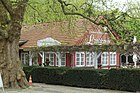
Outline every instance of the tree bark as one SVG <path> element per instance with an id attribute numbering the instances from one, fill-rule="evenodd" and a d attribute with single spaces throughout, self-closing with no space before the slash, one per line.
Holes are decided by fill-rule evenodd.
<path id="1" fill-rule="evenodd" d="M 4 85 L 4 87 L 9 88 L 9 87 L 14 88 L 26 88 L 24 87 L 28 86 L 27 79 L 26 81 L 25 75 L 22 68 L 22 65 L 19 59 L 19 49 L 18 51 L 19 47 L 18 49 L 19 41 L 19 39 L 17 38 L 18 39 L 14 39 L 12 42 L 5 39 L 4 40 L 0 40 L 0 70 L 1 72 Z"/>
<path id="2" fill-rule="evenodd" d="M 0 35 L 0 73 L 1 73 L 4 85 L 4 87 L 9 88 L 24 88 L 28 86 L 28 82 L 27 81 L 23 70 L 22 65 L 19 58 L 19 41 L 21 28 L 24 16 L 25 10 L 28 0 L 21 0 L 17 1 L 17 3 L 15 7 L 13 5 L 11 1 L 9 0 L 0 0 Z"/>

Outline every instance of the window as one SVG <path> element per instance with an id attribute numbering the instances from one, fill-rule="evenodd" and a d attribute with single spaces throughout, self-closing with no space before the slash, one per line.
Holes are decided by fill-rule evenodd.
<path id="1" fill-rule="evenodd" d="M 56 66 L 60 65 L 59 64 L 59 58 L 61 59 L 60 66 L 65 66 L 66 64 L 66 54 L 65 53 L 61 53 L 60 56 L 61 57 L 58 56 L 58 52 L 56 55 Z"/>
<path id="2" fill-rule="evenodd" d="M 108 52 L 103 52 L 101 56 L 101 61 L 102 65 L 108 65 L 108 59 L 109 55 Z"/>
<path id="3" fill-rule="evenodd" d="M 66 54 L 62 54 L 61 57 L 61 66 L 65 66 L 66 60 Z"/>
<path id="4" fill-rule="evenodd" d="M 92 52 L 86 52 L 86 65 L 89 66 L 93 66 L 94 64 L 94 53 Z"/>
<path id="5" fill-rule="evenodd" d="M 116 52 L 110 52 L 110 65 L 116 65 Z"/>
<path id="6" fill-rule="evenodd" d="M 48 65 L 53 66 L 54 66 L 54 53 L 47 53 L 46 51 L 45 55 L 45 59 L 48 58 L 50 62 L 50 64 Z"/>
<path id="7" fill-rule="evenodd" d="M 76 52 L 76 66 L 84 66 L 85 64 L 84 65 L 85 53 L 83 52 Z"/>
<path id="8" fill-rule="evenodd" d="M 24 64 L 28 64 L 29 60 L 29 58 L 28 60 L 29 56 L 28 53 L 21 53 L 21 62 Z"/>

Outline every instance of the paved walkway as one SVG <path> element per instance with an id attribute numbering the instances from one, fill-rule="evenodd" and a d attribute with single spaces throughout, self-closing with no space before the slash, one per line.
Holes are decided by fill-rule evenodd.
<path id="1" fill-rule="evenodd" d="M 98 89 L 84 88 L 71 87 L 58 85 L 51 85 L 39 83 L 34 83 L 33 85 L 26 89 L 16 90 L 9 89 L 5 89 L 5 93 L 133 93 L 131 92 L 118 91 L 112 90 L 106 90 Z M 3 93 L 1 89 L 0 92 L 1 93 Z"/>

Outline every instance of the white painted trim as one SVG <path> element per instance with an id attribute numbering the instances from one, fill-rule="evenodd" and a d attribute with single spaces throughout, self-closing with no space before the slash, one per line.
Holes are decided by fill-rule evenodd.
<path id="1" fill-rule="evenodd" d="M 61 67 L 62 66 L 66 66 L 66 59 L 66 53 L 62 52 L 64 53 L 57 52 L 56 54 L 55 52 L 56 58 L 56 66 Z M 65 60 L 62 60 L 63 54 L 65 58 Z M 64 65 L 62 65 L 62 61 L 64 61 L 65 63 Z M 58 65 L 57 63 L 58 60 Z"/>
<path id="2" fill-rule="evenodd" d="M 26 55 L 25 57 L 26 53 L 28 55 L 30 54 L 26 52 L 21 52 L 21 59 L 20 57 L 22 64 L 26 64 Z M 23 53 L 24 56 L 22 56 Z M 24 60 L 22 60 L 23 57 Z M 22 61 L 23 61 L 23 62 L 22 63 Z"/>
<path id="3" fill-rule="evenodd" d="M 51 62 L 49 65 L 52 66 L 56 65 L 54 63 L 55 63 L 55 59 L 54 59 L 56 54 L 54 53 L 56 52 L 45 52 L 44 57 L 46 60 L 46 56 L 48 53 L 49 57 L 49 61 L 51 61 Z M 53 55 L 53 60 L 50 59 L 51 55 L 52 53 Z M 50 64 L 53 63 L 53 64 L 54 65 Z"/>
<path id="4" fill-rule="evenodd" d="M 37 46 L 41 47 L 42 46 L 49 46 L 60 45 L 61 43 L 60 42 L 56 40 L 51 37 L 47 37 L 47 38 L 40 40 L 37 41 Z"/>
<path id="5" fill-rule="evenodd" d="M 75 62 L 76 60 L 75 65 L 77 67 L 81 67 L 85 66 L 85 52 L 75 52 Z M 81 55 L 84 54 L 83 59 L 83 65 L 81 65 Z M 79 54 L 79 65 L 77 65 L 77 54 Z"/>
<path id="6" fill-rule="evenodd" d="M 58 67 L 62 66 L 61 65 L 61 55 L 59 51 L 57 55 L 58 57 Z M 56 62 L 57 62 L 57 61 L 56 60 Z"/>
<path id="7" fill-rule="evenodd" d="M 116 60 L 117 62 L 117 53 L 115 52 L 109 52 L 110 56 L 110 65 L 113 66 L 111 65 L 116 65 L 117 64 Z M 114 54 L 115 54 L 115 63 L 113 64 L 111 64 L 111 55 Z"/>
<path id="8" fill-rule="evenodd" d="M 86 61 L 86 66 L 94 66 L 95 58 L 95 52 L 86 52 L 86 59 L 85 57 Z M 89 60 L 89 64 L 87 64 L 87 57 Z M 90 56 L 87 56 L 88 55 Z M 92 59 L 93 59 L 93 60 L 92 61 Z M 91 65 L 91 63 L 92 63 L 92 64 Z"/>
<path id="9" fill-rule="evenodd" d="M 32 66 L 33 65 L 32 60 L 33 54 L 30 50 L 29 53 L 29 66 Z"/>
<path id="10" fill-rule="evenodd" d="M 40 53 L 39 54 L 42 58 L 42 54 Z"/>
<path id="11" fill-rule="evenodd" d="M 45 54 L 46 53 L 42 52 L 42 67 L 44 67 L 44 62 L 45 64 L 44 60 L 45 62 L 44 58 L 45 60 Z"/>
<path id="12" fill-rule="evenodd" d="M 104 66 L 108 66 L 109 64 L 108 60 L 109 62 L 109 54 L 108 52 L 103 52 L 101 56 L 101 65 Z M 104 63 L 102 59 L 103 59 L 104 56 L 102 55 L 107 54 L 108 56 L 105 58 L 107 58 L 106 62 L 107 60 L 107 64 L 102 64 Z"/>
<path id="13" fill-rule="evenodd" d="M 95 59 L 94 66 L 96 70 L 98 67 L 98 57 L 96 56 L 98 56 L 96 52 L 95 53 L 95 57 L 94 61 Z"/>

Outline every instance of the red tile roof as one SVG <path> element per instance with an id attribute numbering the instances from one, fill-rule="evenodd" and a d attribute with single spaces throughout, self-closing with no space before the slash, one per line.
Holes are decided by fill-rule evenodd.
<path id="1" fill-rule="evenodd" d="M 61 22 L 55 22 L 47 23 L 37 24 L 29 26 L 23 26 L 21 32 L 21 36 L 20 40 L 28 40 L 28 42 L 27 42 L 21 46 L 21 48 L 30 47 L 36 47 L 37 45 L 37 40 L 46 39 L 44 38 L 51 37 L 56 40 L 60 42 L 61 42 L 61 44 L 66 46 L 73 45 L 78 45 L 83 44 L 89 40 L 89 38 L 90 34 L 94 34 L 95 39 L 101 39 L 99 38 L 105 39 L 109 39 L 107 34 L 105 34 L 101 33 L 103 29 L 99 26 L 95 25 L 92 23 L 82 19 L 81 19 L 77 21 L 76 20 L 74 24 L 69 24 L 69 23 L 65 21 Z"/>

